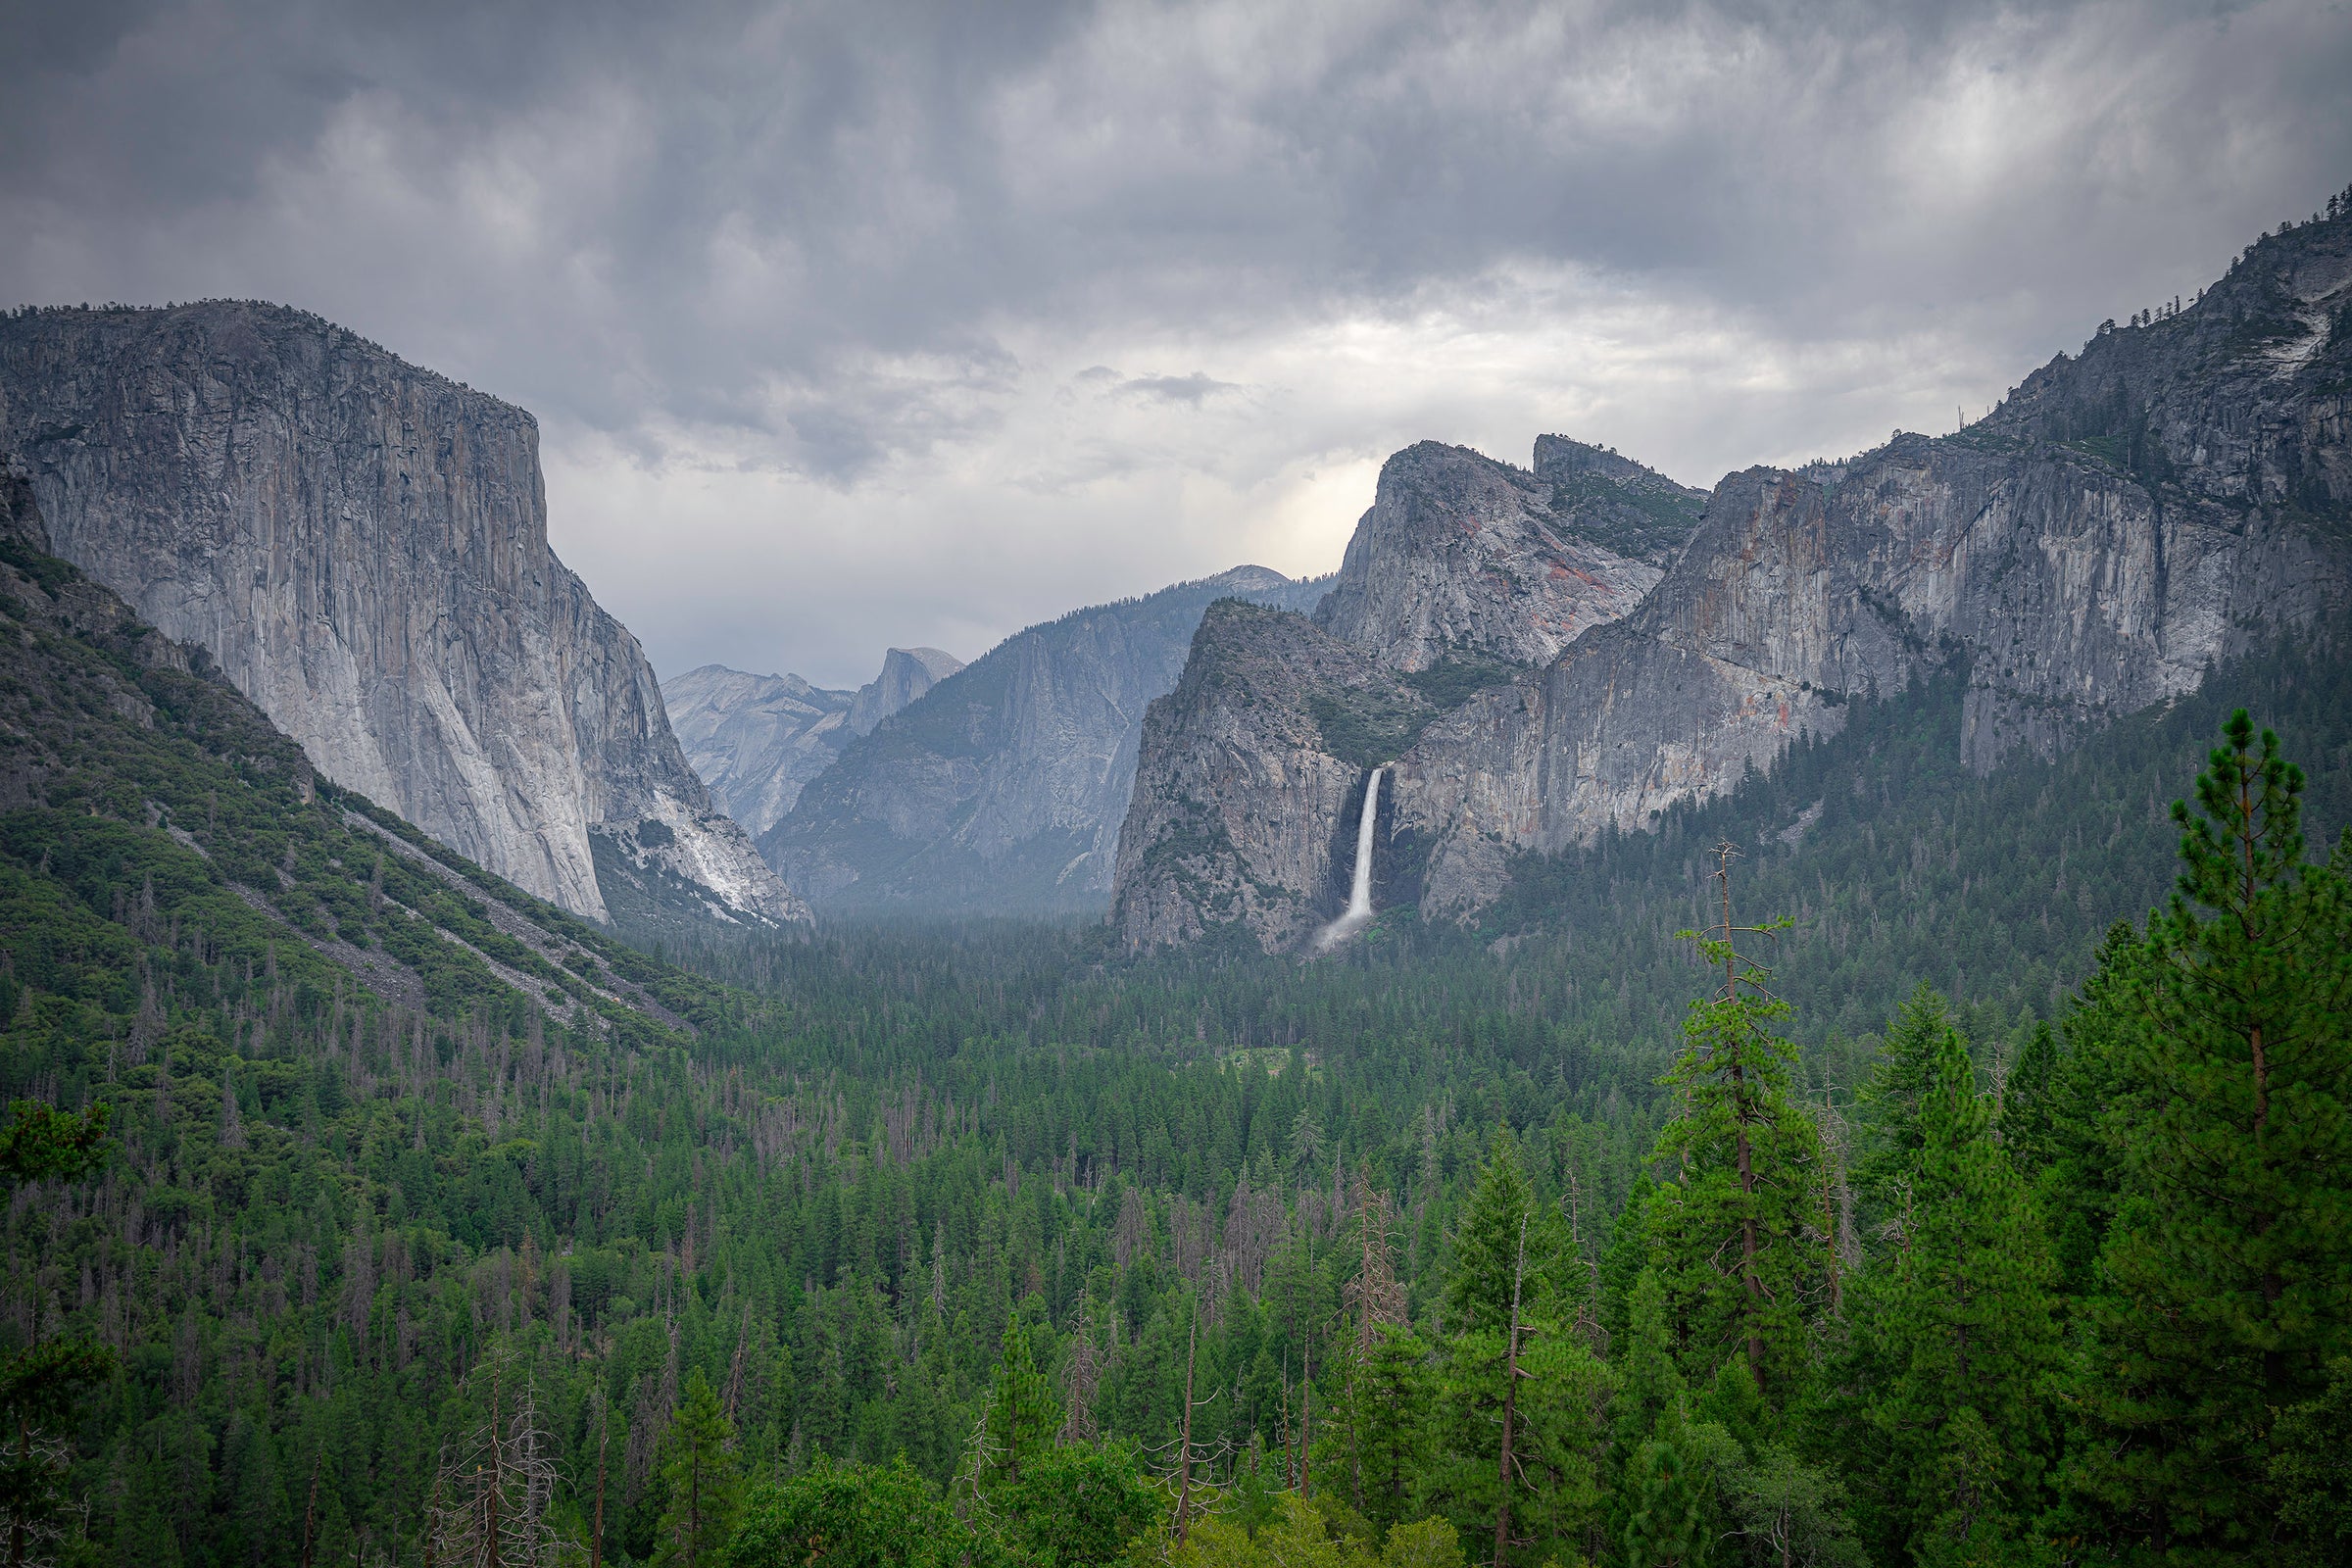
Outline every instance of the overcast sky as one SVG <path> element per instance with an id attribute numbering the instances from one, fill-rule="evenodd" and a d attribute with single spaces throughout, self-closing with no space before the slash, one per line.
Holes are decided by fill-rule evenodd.
<path id="1" fill-rule="evenodd" d="M 1853 452 L 1901 429 L 1946 430 L 2108 318 L 2197 289 L 2263 228 L 2307 216 L 2352 177 L 2352 8 L 2328 0 L 2241 5 L 1572 4 L 817 5 L 128 3 L 0 0 L 12 59 L 0 108 L 0 301 L 264 297 L 307 307 L 540 416 L 556 547 L 669 673 L 711 661 L 851 686 L 871 676 L 887 644 L 934 644 L 968 659 L 1026 622 L 1250 561 L 1300 575 L 1333 569 L 1388 452 L 1432 437 L 1523 463 L 1541 430 L 1605 443 L 1701 486 L 1735 467 Z"/>

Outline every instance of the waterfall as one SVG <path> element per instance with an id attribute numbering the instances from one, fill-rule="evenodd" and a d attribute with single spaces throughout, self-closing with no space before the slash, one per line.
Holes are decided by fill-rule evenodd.
<path id="1" fill-rule="evenodd" d="M 1372 919 L 1371 879 L 1380 784 L 1386 768 L 1376 768 L 1370 773 L 1360 810 L 1350 896 L 1346 911 L 1319 934 L 1316 945 L 1319 951 L 1332 948 L 1354 934 Z"/>

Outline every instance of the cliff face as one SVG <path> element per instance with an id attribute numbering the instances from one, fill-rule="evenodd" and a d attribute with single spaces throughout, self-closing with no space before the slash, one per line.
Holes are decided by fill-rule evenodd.
<path id="1" fill-rule="evenodd" d="M 1517 468 L 1462 448 L 1425 442 L 1393 456 L 1383 467 L 1372 508 L 1359 520 L 1336 582 L 1315 615 L 1321 627 L 1401 670 L 1424 670 L 1449 659 L 1475 658 L 1532 666 L 1547 662 L 1583 631 L 1627 613 L 1659 578 L 1660 564 L 1695 521 L 1701 498 L 1622 458 L 1547 436 L 1537 455 L 1551 476 Z"/>
<path id="2" fill-rule="evenodd" d="M 1795 473 L 1752 468 L 1718 485 L 1699 527 L 1633 613 L 1584 632 L 1542 670 L 1473 696 L 1429 725 L 1399 758 L 1382 823 L 1387 862 L 1412 869 L 1378 902 L 1416 902 L 1426 914 L 1467 914 L 1499 895 L 1514 852 L 1555 852 L 1609 827 L 1642 829 L 1667 806 L 1729 789 L 1750 765 L 1767 767 L 1800 732 L 1834 733 L 1853 698 L 1896 693 L 1915 672 L 1964 662 L 1969 683 L 1958 764 L 1984 771 L 2020 746 L 2049 754 L 2122 715 L 2195 688 L 2209 666 L 2291 632 L 2338 638 L 2352 591 L 2352 461 L 2345 405 L 2352 386 L 2352 222 L 2336 220 L 2266 240 L 2192 307 L 2100 336 L 2034 374 L 1991 416 L 1952 438 L 1902 437 L 1852 462 Z M 1284 810 L 1237 760 L 1200 805 L 1216 815 Z M 1366 578 L 1427 576 L 1420 559 L 1358 533 Z M 1138 939 L 1174 941 L 1185 920 L 1161 912 Z M 1181 788 L 1146 768 L 1137 799 Z M 1251 925 L 1269 948 L 1286 939 L 1272 922 Z M 1153 756 L 1186 754 L 1173 735 Z M 1442 607 L 1464 597 L 1440 583 Z"/>
<path id="3" fill-rule="evenodd" d="M 792 809 L 803 788 L 835 760 L 845 746 L 924 694 L 936 682 L 963 666 L 939 649 L 888 649 L 880 676 L 854 692 L 818 688 L 797 675 L 755 675 L 712 664 L 662 682 L 670 723 L 684 753 L 721 809 L 757 839 Z"/>
<path id="4" fill-rule="evenodd" d="M 1111 883 L 1120 823 L 1127 809 L 1146 706 L 1175 685 L 1200 613 L 1215 599 L 1234 595 L 1291 607 L 1312 602 L 1324 589 L 1255 567 L 1245 567 L 1136 600 L 1084 610 L 1017 634 L 946 679 L 844 751 L 839 760 L 805 788 L 792 811 L 760 840 L 761 853 L 821 909 L 871 912 L 1049 912 L 1102 908 Z"/>
<path id="5" fill-rule="evenodd" d="M 936 648 L 899 649 L 887 649 L 884 664 L 877 678 L 858 689 L 850 702 L 846 716 L 846 727 L 852 736 L 866 736 L 886 718 L 897 713 L 927 693 L 937 683 L 964 667 L 962 662 Z"/>
<path id="6" fill-rule="evenodd" d="M 1429 717 L 1430 705 L 1378 660 L 1322 630 L 1305 616 L 1226 599 L 1208 607 L 1176 690 L 1151 704 L 1143 728 L 1138 780 L 1118 842 L 1113 924 L 1132 950 L 1190 943 L 1214 926 L 1241 922 L 1270 951 L 1297 946 L 1340 911 L 1352 868 L 1354 830 L 1369 772 L 1361 762 L 1336 757 L 1349 717 L 1389 720 L 1405 730 Z"/>
<path id="7" fill-rule="evenodd" d="M 46 311 L 0 321 L 0 447 L 24 460 L 59 554 L 114 589 L 171 638 L 200 644 L 329 779 L 372 797 L 514 883 L 584 915 L 605 917 L 591 836 L 628 836 L 634 859 L 706 889 L 731 917 L 790 921 L 807 915 L 685 764 L 640 647 L 549 550 L 534 421 L 524 412 L 422 370 L 319 318 L 270 305 L 214 303 L 160 311 Z"/>

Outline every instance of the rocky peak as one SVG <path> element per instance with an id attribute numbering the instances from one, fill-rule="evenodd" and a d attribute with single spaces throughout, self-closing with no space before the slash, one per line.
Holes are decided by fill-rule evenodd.
<path id="1" fill-rule="evenodd" d="M 1333 588 L 1315 614 L 1322 628 L 1399 670 L 1422 671 L 1448 661 L 1494 661 L 1526 667 L 1546 663 L 1581 632 L 1625 614 L 1659 578 L 1659 566 L 1594 541 L 1555 506 L 1554 488 L 1532 473 L 1464 448 L 1425 442 L 1394 455 L 1382 467 L 1373 504 L 1358 522 Z"/>
<path id="2" fill-rule="evenodd" d="M 1708 493 L 1676 483 L 1661 473 L 1615 452 L 1551 433 L 1536 438 L 1533 472 L 1549 489 L 1552 508 L 1564 527 L 1621 555 L 1662 567 L 1670 564 L 1699 521 Z"/>
<path id="3" fill-rule="evenodd" d="M 1175 686 L 1202 612 L 1214 601 L 1234 595 L 1295 610 L 1322 597 L 1324 582 L 1297 582 L 1262 567 L 1245 566 L 1138 598 L 1083 609 L 1008 638 L 844 749 L 838 761 L 807 786 L 791 812 L 760 839 L 760 849 L 789 879 L 827 910 L 951 913 L 1053 912 L 1102 908 L 1109 891 L 1121 822 L 1128 808 L 1147 705 Z"/>
<path id="4" fill-rule="evenodd" d="M 891 648 L 887 650 L 883 667 L 876 679 L 858 690 L 847 710 L 846 726 L 853 735 L 868 735 L 882 720 L 904 710 L 941 681 L 964 667 L 962 661 L 935 648 Z"/>
<path id="5" fill-rule="evenodd" d="M 635 859 L 709 892 L 730 919 L 790 920 L 807 915 L 685 764 L 641 648 L 549 549 L 535 421 L 526 412 L 415 367 L 317 316 L 260 303 L 213 302 L 159 310 L 39 310 L 0 319 L 0 450 L 22 457 L 59 554 L 119 593 L 169 637 L 205 647 L 233 683 L 297 741 L 326 777 L 373 798 L 510 881 L 589 917 L 606 917 L 594 840 L 624 837 Z M 647 822 L 669 839 L 640 850 Z"/>
<path id="6" fill-rule="evenodd" d="M 686 756 L 721 808 L 753 835 L 763 832 L 791 808 L 804 785 L 831 763 L 850 735 L 846 720 L 855 693 L 816 687 L 798 675 L 759 675 L 711 663 L 664 681 L 662 688 L 673 730 Z"/>
<path id="7" fill-rule="evenodd" d="M 2293 635 L 2338 639 L 2352 595 L 2352 448 L 2343 412 L 2352 376 L 2352 220 L 2338 219 L 2267 238 L 2196 303 L 2144 313 L 2037 371 L 1993 416 L 1949 438 L 1903 435 L 1858 458 L 1794 473 L 1760 467 L 1728 476 L 1637 611 L 1588 627 L 1540 671 L 1471 694 L 1416 728 L 1382 800 L 1375 903 L 1415 902 L 1424 914 L 1468 914 L 1499 895 L 1517 853 L 1552 853 L 1609 830 L 1640 831 L 1676 804 L 1720 794 L 1807 735 L 1837 733 L 1853 699 L 1896 694 L 1918 672 L 1957 666 L 1966 672 L 1958 765 L 1985 771 L 2022 747 L 2048 755 L 2122 716 L 2193 690 L 2211 667 Z M 1197 855 L 1191 880 L 1155 875 L 1141 847 L 1184 840 L 1169 822 L 1247 823 L 1259 843 L 1306 842 L 1338 831 L 1342 808 L 1292 783 L 1323 766 L 1297 755 L 1308 743 L 1252 707 L 1315 714 L 1337 696 L 1300 690 L 1301 675 L 1210 644 L 1249 629 L 1207 621 L 1192 655 L 1218 700 L 1171 705 L 1149 737 L 1129 828 L 1146 834 L 1116 898 L 1130 940 L 1150 945 L 1241 919 L 1270 948 L 1298 926 L 1250 913 L 1316 899 L 1326 888 L 1312 860 L 1235 859 L 1263 884 L 1237 894 Z M 1628 488 L 1639 479 L 1592 449 L 1546 440 L 1531 476 L 1438 447 L 1398 455 L 1349 553 L 1348 598 L 1326 601 L 1323 622 L 1396 668 L 1430 628 L 1523 600 L 1463 587 L 1468 566 L 1500 553 L 1486 539 L 1532 536 L 1530 483 Z M 1338 672 L 1301 659 L 1298 670 L 1346 683 Z M 1332 726 L 1314 743 L 1333 764 Z"/>

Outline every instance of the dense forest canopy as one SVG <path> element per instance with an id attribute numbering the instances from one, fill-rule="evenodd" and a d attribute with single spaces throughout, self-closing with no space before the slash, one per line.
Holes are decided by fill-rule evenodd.
<path id="1" fill-rule="evenodd" d="M 47 751 L 38 796 L 0 815 L 0 1093 L 8 1097 L 9 1560 L 136 1564 L 1001 1561 L 1673 1563 L 2343 1560 L 2352 1377 L 2346 1322 L 2352 920 L 2337 831 L 2352 819 L 2352 668 L 2283 647 L 2074 751 L 1974 777 L 1954 767 L 1959 676 L 1855 706 L 1845 730 L 1648 832 L 1515 867 L 1514 893 L 1473 929 L 1386 914 L 1349 950 L 1311 963 L 1230 948 L 1127 961 L 1090 925 L 850 926 L 772 943 L 667 928 L 651 956 L 514 894 L 236 726 L 222 691 L 76 603 L 70 567 L 9 557 L 10 699 Z M 361 980 L 371 951 L 423 978 L 392 997 Z"/>

